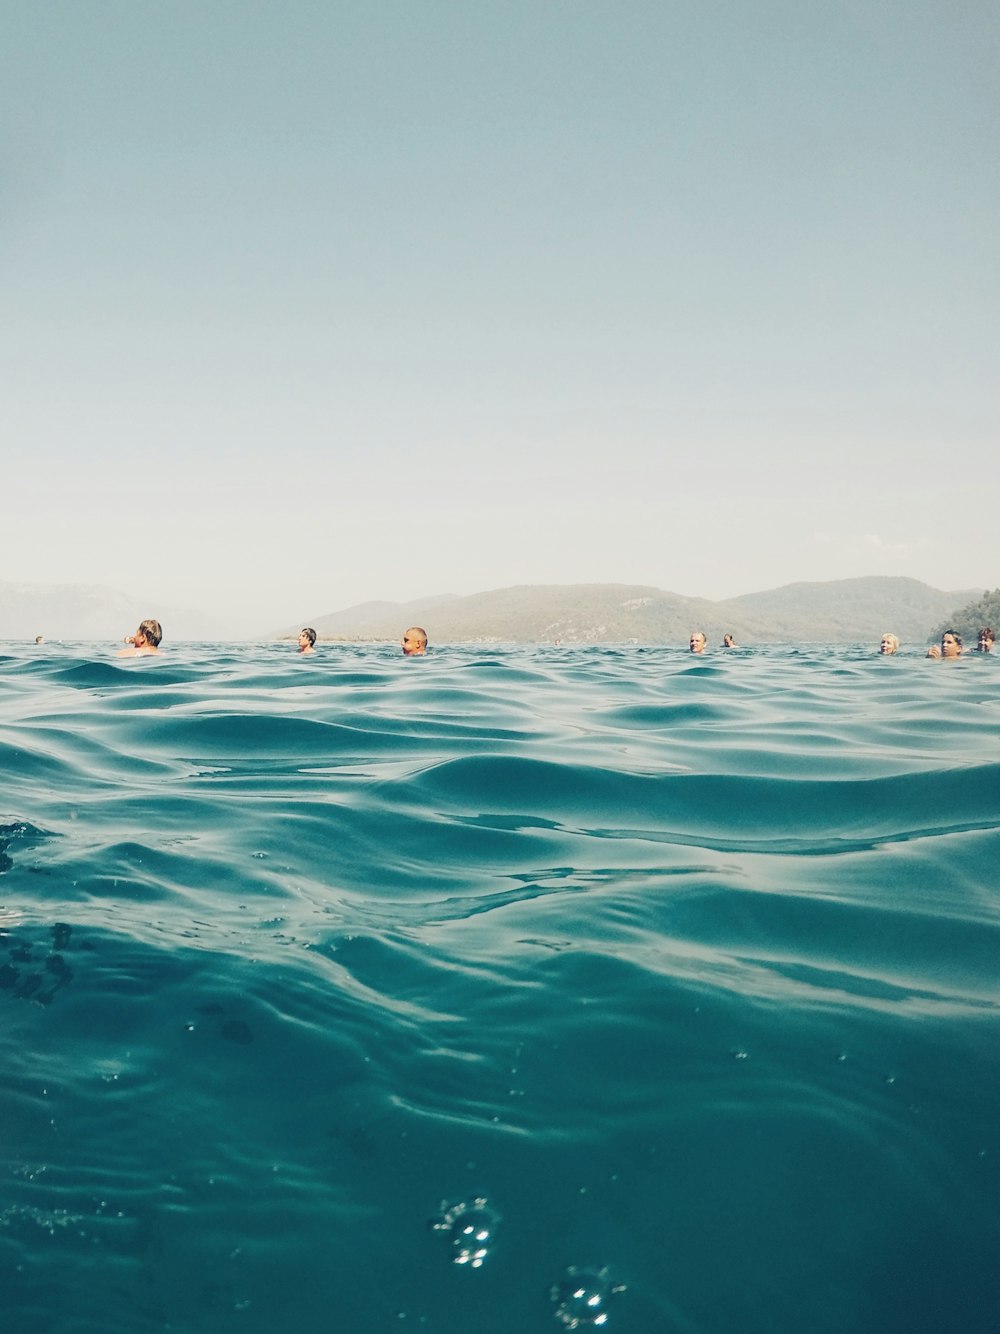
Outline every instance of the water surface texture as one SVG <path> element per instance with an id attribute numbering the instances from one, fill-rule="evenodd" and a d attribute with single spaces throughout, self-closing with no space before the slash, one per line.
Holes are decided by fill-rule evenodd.
<path id="1" fill-rule="evenodd" d="M 557 1334 L 562 1328 L 648 1334 L 996 1334 L 1000 1322 L 1000 660 L 974 656 L 951 663 L 830 648 L 689 655 L 672 649 L 442 649 L 405 661 L 390 647 L 332 647 L 301 659 L 287 646 L 174 648 L 157 659 L 123 660 L 89 646 L 0 646 L 0 1302 L 3 1327 L 17 1333 L 374 1334 Z"/>

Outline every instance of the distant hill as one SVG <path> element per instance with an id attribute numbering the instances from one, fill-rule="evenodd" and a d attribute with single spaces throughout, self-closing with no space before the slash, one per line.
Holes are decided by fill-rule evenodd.
<path id="1" fill-rule="evenodd" d="M 320 638 L 396 640 L 409 624 L 423 624 L 434 643 L 495 642 L 684 644 L 694 628 L 705 630 L 711 646 L 721 643 L 722 634 L 732 632 L 740 644 L 788 642 L 849 643 L 876 639 L 889 629 L 907 643 L 927 644 L 936 623 L 953 607 L 978 595 L 979 590 L 942 591 L 906 577 L 870 577 L 836 581 L 798 583 L 722 601 L 687 597 L 650 586 L 602 584 L 509 587 L 467 596 L 444 595 L 406 603 L 370 603 L 311 618 Z M 274 638 L 295 637 L 301 625 L 275 632 Z"/>
<path id="2" fill-rule="evenodd" d="M 966 648 L 974 648 L 979 629 L 987 626 L 992 628 L 995 633 L 1000 633 L 1000 587 L 991 592 L 987 591 L 980 597 L 962 607 L 957 607 L 946 614 L 932 632 L 932 638 L 939 639 L 944 630 L 951 629 L 957 631 L 963 638 Z"/>
<path id="3" fill-rule="evenodd" d="M 935 624 L 952 606 L 978 594 L 979 590 L 942 591 L 910 578 L 874 576 L 827 582 L 796 583 L 759 593 L 745 595 L 717 604 L 721 616 L 745 614 L 751 617 L 771 642 L 855 642 L 879 637 L 885 630 L 897 634 L 904 643 L 927 643 L 932 638 Z"/>
<path id="4" fill-rule="evenodd" d="M 323 638 L 372 638 L 381 639 L 398 637 L 408 625 L 437 616 L 448 604 L 463 600 L 454 595 L 441 595 L 410 602 L 370 601 L 319 617 L 309 622 Z M 274 638 L 295 637 L 303 626 L 297 623 L 294 627 L 277 633 Z M 396 627 L 388 632 L 386 626 Z"/>
<path id="5" fill-rule="evenodd" d="M 372 601 L 298 622 L 263 638 L 295 637 L 303 623 L 313 624 L 322 639 L 397 641 L 408 624 L 424 624 L 433 643 L 494 642 L 685 644 L 692 629 L 703 629 L 714 647 L 728 631 L 741 643 L 877 641 L 883 630 L 895 631 L 906 645 L 923 645 L 939 635 L 941 625 L 954 623 L 965 636 L 982 622 L 997 625 L 996 596 L 977 590 L 942 591 L 908 578 L 872 577 L 826 582 L 798 583 L 722 601 L 689 597 L 650 586 L 614 584 L 516 586 L 462 596 L 443 594 L 407 602 Z M 219 616 L 166 606 L 104 586 L 71 584 L 49 585 L 0 582 L 0 640 L 33 640 L 39 633 L 49 639 L 116 642 L 151 613 L 163 622 L 166 644 L 187 640 L 219 640 L 233 632 Z"/>
<path id="6" fill-rule="evenodd" d="M 141 620 L 152 615 L 163 623 L 165 643 L 189 639 L 215 639 L 220 637 L 218 620 L 202 613 L 167 607 L 100 585 L 57 584 L 52 585 L 0 582 L 0 640 L 33 640 L 39 634 L 50 640 L 119 642 L 125 634 L 135 630 Z"/>

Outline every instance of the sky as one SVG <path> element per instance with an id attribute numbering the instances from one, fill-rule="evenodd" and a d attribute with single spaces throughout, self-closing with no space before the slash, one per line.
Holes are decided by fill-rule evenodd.
<path id="1" fill-rule="evenodd" d="M 0 581 L 107 584 L 161 604 L 201 609 L 256 631 L 377 598 L 398 601 L 523 584 L 625 581 L 715 599 L 798 581 L 903 574 L 951 591 L 999 585 L 1000 9 L 992 0 L 461 0 L 6 0 L 0 45 L 0 429 L 3 454 Z"/>

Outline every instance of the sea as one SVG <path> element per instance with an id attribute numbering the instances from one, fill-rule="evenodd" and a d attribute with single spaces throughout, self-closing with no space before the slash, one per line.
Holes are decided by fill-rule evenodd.
<path id="1" fill-rule="evenodd" d="M 875 655 L 874 646 L 776 646 L 705 654 L 641 646 L 439 647 L 407 660 L 393 646 L 321 644 L 312 657 L 287 644 L 167 646 L 158 658 L 121 659 L 103 645 L 0 644 L 0 1328 L 10 1334 L 588 1334 L 997 1334 L 1000 1316 L 1000 659 L 972 654 L 955 662 Z"/>

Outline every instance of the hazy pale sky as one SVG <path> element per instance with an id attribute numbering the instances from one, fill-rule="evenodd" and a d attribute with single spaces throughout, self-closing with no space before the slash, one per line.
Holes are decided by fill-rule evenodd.
<path id="1" fill-rule="evenodd" d="M 3 465 L 0 580 L 104 583 L 166 603 L 236 612 L 262 629 L 372 598 L 405 599 L 524 583 L 628 581 L 714 599 L 798 580 L 903 573 L 948 590 L 999 584 L 1000 8 L 993 0 L 461 0 L 6 0 L 0 32 L 0 222 Z"/>

